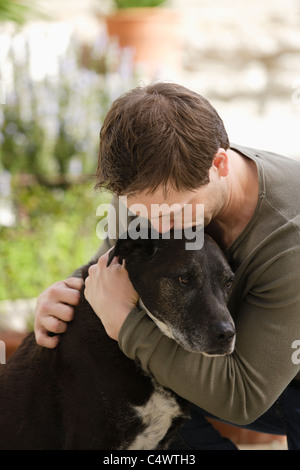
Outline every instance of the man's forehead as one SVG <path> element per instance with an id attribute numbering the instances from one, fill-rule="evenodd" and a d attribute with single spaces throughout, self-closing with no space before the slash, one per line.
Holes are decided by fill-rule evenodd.
<path id="1" fill-rule="evenodd" d="M 166 195 L 163 190 L 159 189 L 152 194 L 146 192 L 142 192 L 132 195 L 128 195 L 127 198 L 126 204 L 128 207 L 135 204 L 143 204 L 146 206 L 150 207 L 152 204 L 162 206 L 162 210 L 167 208 L 167 206 L 172 207 L 174 211 L 179 210 L 191 200 L 195 195 L 195 191 L 177 192 L 171 188 Z"/>

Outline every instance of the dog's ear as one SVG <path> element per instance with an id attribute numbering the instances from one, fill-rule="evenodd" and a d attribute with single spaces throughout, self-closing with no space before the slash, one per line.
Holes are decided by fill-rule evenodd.
<path id="1" fill-rule="evenodd" d="M 110 251 L 107 264 L 107 268 L 110 265 L 114 257 L 118 257 L 120 265 L 124 259 L 127 265 L 131 260 L 142 257 L 149 258 L 147 257 L 153 256 L 157 248 L 155 243 L 156 239 L 152 240 L 151 237 L 147 238 L 140 238 L 134 239 L 130 237 L 130 233 L 127 232 L 126 235 L 118 239 L 114 248 Z"/>

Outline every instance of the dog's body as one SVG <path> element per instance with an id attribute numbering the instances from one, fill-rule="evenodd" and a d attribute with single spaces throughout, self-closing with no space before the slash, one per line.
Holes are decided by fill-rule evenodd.
<path id="1" fill-rule="evenodd" d="M 120 350 L 117 343 L 108 337 L 100 321 L 86 300 L 82 290 L 80 302 L 75 310 L 74 319 L 54 350 L 42 348 L 36 344 L 33 333 L 28 336 L 17 351 L 0 370 L 0 449 L 162 449 L 166 447 L 174 431 L 183 421 L 187 413 L 186 403 L 172 392 L 163 388 L 143 372 L 135 362 L 128 359 Z M 225 288 L 217 289 L 221 274 L 223 281 L 233 275 L 220 250 L 207 238 L 207 248 L 194 252 L 184 250 L 184 240 L 127 240 L 118 241 L 111 255 L 125 260 L 130 279 L 152 317 L 164 331 L 188 349 L 209 354 L 226 354 L 232 352 L 234 340 L 234 329 L 226 304 L 228 295 Z M 199 300 L 206 293 L 199 283 L 200 276 L 203 283 L 208 281 L 205 271 L 210 262 L 217 271 L 209 280 L 216 279 L 210 287 L 218 298 L 218 302 L 212 301 L 212 321 L 204 320 Z M 171 296 L 173 278 L 185 279 L 178 272 L 179 267 L 192 276 L 193 290 L 190 283 L 185 282 L 181 296 Z M 192 312 L 193 329 L 189 327 L 188 309 Z M 203 312 L 207 315 L 207 305 L 203 299 Z M 189 299 L 189 308 L 184 306 L 184 300 Z M 186 320 L 186 327 L 182 327 L 182 319 Z M 211 326 L 213 333 L 208 333 Z M 173 254 L 173 262 L 169 261 Z M 174 289 L 179 291 L 177 284 Z M 184 294 L 187 287 L 189 292 Z M 161 276 L 158 268 L 160 264 Z M 198 321 L 195 308 L 198 312 Z"/>
<path id="2" fill-rule="evenodd" d="M 82 292 L 80 303 L 76 309 L 74 321 L 68 326 L 68 332 L 60 340 L 58 347 L 54 350 L 42 348 L 36 344 L 32 333 L 28 336 L 13 357 L 3 368 L 0 377 L 0 449 L 148 449 L 165 446 L 163 440 L 172 424 L 172 420 L 183 416 L 183 410 L 172 393 L 154 385 L 149 377 L 141 371 L 134 361 L 129 360 L 120 350 L 117 343 L 108 337 L 100 321 L 86 301 Z M 153 429 L 153 421 L 158 417 L 162 418 L 158 429 Z"/>

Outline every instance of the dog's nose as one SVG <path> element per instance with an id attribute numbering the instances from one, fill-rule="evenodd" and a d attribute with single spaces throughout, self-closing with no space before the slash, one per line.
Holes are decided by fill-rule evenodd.
<path id="1" fill-rule="evenodd" d="M 231 323 L 227 322 L 220 322 L 216 325 L 215 329 L 216 337 L 217 337 L 217 341 L 221 344 L 229 343 L 233 338 L 235 335 L 235 329 L 233 325 Z"/>

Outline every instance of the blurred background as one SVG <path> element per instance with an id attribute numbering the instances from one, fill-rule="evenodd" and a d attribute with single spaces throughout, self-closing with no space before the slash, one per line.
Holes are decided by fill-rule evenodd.
<path id="1" fill-rule="evenodd" d="M 111 102 L 123 92 L 137 85 L 159 80 L 178 82 L 207 97 L 217 109 L 223 119 L 232 142 L 279 152 L 293 158 L 299 158 L 298 142 L 300 109 L 300 0 L 256 0 L 240 2 L 234 0 L 122 0 L 51 0 L 0 0 L 0 250 L 1 268 L 0 279 L 0 324 L 23 329 L 27 313 L 31 312 L 37 295 L 52 283 L 69 275 L 92 256 L 99 244 L 96 234 L 96 208 L 103 201 L 109 200 L 109 195 L 93 191 L 100 127 Z"/>
<path id="2" fill-rule="evenodd" d="M 223 119 L 232 142 L 277 152 L 293 158 L 300 158 L 298 145 L 300 109 L 300 0 L 246 0 L 242 2 L 235 0 L 75 0 L 0 0 L 0 328 L 2 332 L 13 331 L 23 335 L 32 325 L 36 297 L 53 282 L 67 277 L 94 254 L 100 243 L 96 236 L 96 210 L 98 205 L 109 200 L 110 195 L 93 190 L 100 127 L 111 102 L 122 93 L 137 85 L 159 80 L 178 82 L 207 97 L 216 108 Z"/>
<path id="3" fill-rule="evenodd" d="M 123 92 L 137 85 L 159 80 L 178 82 L 207 97 L 216 108 L 223 119 L 232 142 L 282 153 L 293 158 L 300 158 L 298 146 L 300 107 L 300 0 L 255 0 L 240 2 L 233 0 L 97 0 L 0 0 L 0 261 L 0 327 L 23 330 L 31 321 L 36 297 L 55 280 L 64 279 L 93 255 L 100 243 L 96 236 L 96 209 L 101 202 L 109 200 L 110 195 L 93 191 L 100 127 L 111 102 Z"/>

